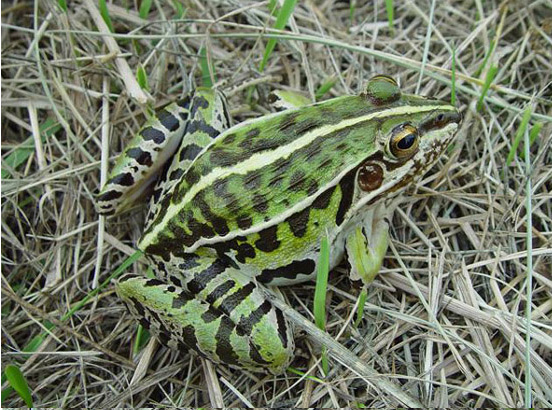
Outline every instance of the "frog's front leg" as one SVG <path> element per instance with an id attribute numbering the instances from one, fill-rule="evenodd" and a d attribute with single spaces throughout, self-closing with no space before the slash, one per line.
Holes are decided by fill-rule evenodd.
<path id="1" fill-rule="evenodd" d="M 389 227 L 384 218 L 385 207 L 381 206 L 368 211 L 364 219 L 363 223 L 353 228 L 346 240 L 346 248 L 349 262 L 351 266 L 351 279 L 356 280 L 360 279 L 366 284 L 370 284 L 378 273 L 380 269 L 388 247 L 388 233 Z"/>
<path id="2" fill-rule="evenodd" d="M 117 293 L 125 302 L 130 312 L 163 343 L 172 348 L 186 352 L 190 349 L 217 363 L 224 363 L 233 367 L 279 374 L 286 369 L 293 356 L 294 344 L 291 326 L 284 317 L 282 312 L 268 301 L 259 287 L 252 279 L 245 276 L 228 261 L 218 258 L 208 258 L 191 255 L 179 263 L 181 268 L 188 269 L 185 274 L 176 266 L 166 263 L 161 274 L 162 279 L 152 279 L 132 277 L 117 283 Z"/>

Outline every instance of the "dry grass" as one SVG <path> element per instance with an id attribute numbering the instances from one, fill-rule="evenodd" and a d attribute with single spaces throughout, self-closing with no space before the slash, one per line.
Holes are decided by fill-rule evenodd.
<path id="1" fill-rule="evenodd" d="M 2 180 L 2 361 L 19 365 L 31 388 L 35 407 L 185 406 L 326 407 L 396 407 L 403 399 L 382 391 L 380 380 L 398 387 L 411 402 L 430 407 L 520 407 L 530 398 L 536 408 L 552 406 L 552 279 L 551 275 L 552 207 L 552 92 L 552 9 L 550 1 L 496 3 L 492 1 L 437 2 L 432 14 L 428 2 L 395 4 L 394 31 L 388 29 L 384 2 L 378 1 L 376 9 L 358 1 L 352 14 L 344 1 L 299 2 L 285 40 L 280 41 L 263 74 L 258 72 L 266 41 L 258 35 L 271 24 L 266 5 L 240 0 L 224 2 L 183 1 L 187 20 L 171 21 L 177 14 L 172 2 L 155 1 L 147 21 L 140 19 L 131 0 L 108 5 L 117 37 L 102 36 L 96 0 L 72 1 L 66 14 L 51 0 L 36 3 L 17 1 L 2 9 L 2 166 L 11 176 Z M 464 122 L 455 145 L 414 190 L 392 220 L 392 242 L 380 276 L 369 290 L 362 323 L 356 328 L 349 324 L 361 288 L 347 278 L 345 265 L 331 273 L 327 332 L 348 349 L 349 358 L 375 370 L 377 377 L 360 374 L 332 359 L 328 377 L 304 379 L 292 373 L 275 378 L 204 364 L 194 355 L 181 355 L 151 343 L 137 356 L 131 354 L 136 328 L 109 285 L 62 323 L 63 315 L 102 282 L 131 254 L 141 231 L 144 208 L 102 222 L 93 211 L 93 193 L 100 185 L 100 171 L 139 127 L 148 97 L 135 82 L 137 66 L 144 66 L 156 107 L 180 96 L 194 79 L 199 82 L 199 49 L 204 46 L 217 79 L 230 96 L 234 117 L 239 121 L 268 112 L 267 93 L 280 86 L 311 92 L 331 77 L 337 80 L 332 94 L 356 93 L 373 73 L 387 73 L 400 80 L 404 90 L 445 98 L 450 96 L 451 49 L 456 47 L 458 105 L 462 107 Z M 520 147 L 512 163 L 505 163 L 526 107 L 533 111 L 529 125 L 544 124 L 530 151 L 529 180 Z M 303 334 L 297 335 L 298 349 L 294 367 L 320 377 L 318 346 Z M 311 319 L 313 288 L 312 283 L 282 289 L 291 307 Z M 49 319 L 56 325 L 37 351 L 27 356 L 20 352 Z M 474 108 L 490 65 L 498 66 L 497 76 L 479 113 Z M 8 158 L 30 136 L 28 158 L 12 170 Z M 531 286 L 530 347 L 526 343 L 527 283 Z M 41 139 L 39 129 L 49 118 L 61 127 Z M 3 399 L 3 406 L 20 406 L 24 403 L 13 392 Z M 527 229 L 532 233 L 532 272 L 527 266 Z M 528 194 L 532 208 L 530 228 L 527 216 Z M 145 272 L 145 264 L 135 263 L 132 270 Z"/>

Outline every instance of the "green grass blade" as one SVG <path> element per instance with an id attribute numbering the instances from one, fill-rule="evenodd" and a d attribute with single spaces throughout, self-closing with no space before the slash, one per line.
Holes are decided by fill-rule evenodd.
<path id="1" fill-rule="evenodd" d="M 4 403 L 5 401 L 11 394 L 14 390 L 12 387 L 9 386 L 1 390 L 1 392 L 0 403 Z M 2 382 L 3 384 L 5 380 L 2 380 Z"/>
<path id="2" fill-rule="evenodd" d="M 67 4 L 66 0 L 58 0 L 58 5 L 62 11 L 66 13 L 67 11 Z"/>
<path id="3" fill-rule="evenodd" d="M 367 291 L 364 287 L 359 296 L 359 300 L 356 313 L 356 318 L 354 323 L 354 327 L 358 327 L 362 319 L 364 311 L 364 307 L 366 302 L 367 296 Z"/>
<path id="4" fill-rule="evenodd" d="M 139 14 L 140 18 L 145 19 L 147 19 L 152 5 L 152 0 L 142 0 L 141 5 L 140 3 Z"/>
<path id="5" fill-rule="evenodd" d="M 536 122 L 532 128 L 531 128 L 529 136 L 529 147 L 535 142 L 544 124 L 543 122 Z M 521 152 L 521 158 L 525 160 L 525 150 Z"/>
<path id="6" fill-rule="evenodd" d="M 524 113 L 518 134 L 524 135 L 525 176 L 526 180 L 525 194 L 526 196 L 526 247 L 527 251 L 526 266 L 526 282 L 525 286 L 526 292 L 525 315 L 525 343 L 526 343 L 524 355 L 525 360 L 524 367 L 525 384 L 524 387 L 524 402 L 526 408 L 532 408 L 532 381 L 531 342 L 532 303 L 533 281 L 533 264 L 532 245 L 533 241 L 532 222 L 533 215 L 532 208 L 532 180 L 531 182 L 532 166 L 530 156 L 530 138 L 525 131 L 532 111 L 529 105 Z M 521 131 L 522 127 L 525 130 Z"/>
<path id="7" fill-rule="evenodd" d="M 268 8 L 271 16 L 273 16 L 275 15 L 278 8 L 278 1 L 276 0 L 269 0 L 268 4 Z"/>
<path id="8" fill-rule="evenodd" d="M 49 332 L 45 331 L 33 337 L 25 346 L 22 350 L 23 352 L 30 353 L 37 351 L 40 346 L 48 334 L 48 333 Z M 42 325 L 48 330 L 54 329 L 55 325 L 48 321 L 45 321 Z"/>
<path id="9" fill-rule="evenodd" d="M 326 347 L 323 347 L 322 350 L 321 360 L 322 368 L 324 375 L 325 376 L 329 374 L 329 363 L 327 349 Z"/>
<path id="10" fill-rule="evenodd" d="M 294 10 L 297 0 L 285 0 L 283 5 L 279 12 L 275 22 L 274 29 L 282 30 L 286 25 Z M 273 50 L 274 50 L 277 40 L 273 38 L 270 38 L 267 43 L 264 55 L 259 68 L 260 71 L 263 71 Z"/>
<path id="11" fill-rule="evenodd" d="M 295 374 L 301 377 L 305 376 L 305 373 L 297 369 L 290 366 L 286 370 L 291 373 Z M 304 378 L 311 380 L 312 380 L 319 383 L 325 383 L 324 380 L 321 379 L 315 376 L 309 375 Z"/>
<path id="12" fill-rule="evenodd" d="M 393 30 L 394 22 L 394 9 L 393 0 L 385 0 L 386 10 L 387 11 L 388 23 L 390 29 Z"/>
<path id="13" fill-rule="evenodd" d="M 514 138 L 512 145 L 507 157 L 506 161 L 506 165 L 509 165 L 513 160 L 519 145 L 527 129 L 528 124 L 532 113 L 532 109 L 530 105 L 523 111 L 522 119 L 519 127 Z"/>
<path id="14" fill-rule="evenodd" d="M 455 46 L 453 46 L 452 49 L 452 55 L 451 76 L 451 105 L 455 106 L 456 98 L 456 53 Z"/>
<path id="15" fill-rule="evenodd" d="M 349 13 L 349 17 L 352 24 L 354 18 L 354 14 L 356 10 L 357 5 L 357 1 L 355 0 L 351 0 L 350 2 Z"/>
<path id="16" fill-rule="evenodd" d="M 137 70 L 136 78 L 138 83 L 143 90 L 149 91 L 149 86 L 148 77 L 146 72 L 142 64 L 139 64 Z"/>
<path id="17" fill-rule="evenodd" d="M 489 69 L 487 73 L 483 87 L 477 104 L 477 111 L 480 111 L 483 105 L 483 101 L 498 71 L 498 67 L 493 65 Z"/>
<path id="18" fill-rule="evenodd" d="M 173 4 L 176 10 L 176 14 L 175 17 L 177 19 L 182 19 L 185 13 L 185 10 L 183 5 L 180 1 L 176 0 L 173 0 Z"/>
<path id="19" fill-rule="evenodd" d="M 336 78 L 329 78 L 331 79 L 327 80 L 319 86 L 315 93 L 315 100 L 317 101 L 321 100 L 324 95 L 331 90 L 335 84 L 336 84 L 337 80 Z"/>
<path id="20" fill-rule="evenodd" d="M 149 341 L 150 337 L 150 332 L 141 325 L 138 325 L 137 329 L 136 334 L 135 342 L 133 346 L 133 353 L 136 355 L 146 344 Z"/>
<path id="21" fill-rule="evenodd" d="M 315 323 L 317 327 L 323 330 L 325 329 L 325 320 L 326 316 L 325 313 L 326 295 L 329 272 L 329 246 L 327 237 L 324 237 L 321 242 L 317 276 L 314 300 L 314 309 Z"/>
<path id="22" fill-rule="evenodd" d="M 200 51 L 199 61 L 202 75 L 201 78 L 202 78 L 201 85 L 208 88 L 212 88 L 213 84 L 213 81 L 216 82 L 216 78 L 214 75 L 214 69 L 213 72 L 213 80 L 211 77 L 211 71 L 209 67 L 209 63 L 206 52 L 206 50 L 203 46 Z"/>
<path id="23" fill-rule="evenodd" d="M 29 408 L 33 407 L 33 403 L 30 391 L 26 380 L 18 366 L 12 365 L 8 365 L 5 369 L 5 374 L 8 381 L 11 387 L 16 391 L 26 404 Z"/>
<path id="24" fill-rule="evenodd" d="M 488 61 L 494 50 L 495 44 L 494 40 L 491 40 L 489 49 L 485 56 L 483 61 L 476 71 L 473 76 L 474 78 L 479 77 L 482 72 L 487 65 Z"/>
<path id="25" fill-rule="evenodd" d="M 98 4 L 100 13 L 104 21 L 112 34 L 114 30 L 112 23 L 107 6 L 106 1 L 107 0 L 98 0 Z"/>
<path id="26" fill-rule="evenodd" d="M 326 313 L 325 309 L 326 303 L 327 286 L 329 273 L 329 245 L 327 237 L 323 237 L 321 241 L 319 260 L 315 291 L 314 300 L 314 313 L 316 326 L 322 330 L 325 330 L 326 320 Z M 329 371 L 329 367 L 326 349 L 323 346 L 322 353 L 322 368 L 325 376 Z"/>
<path id="27" fill-rule="evenodd" d="M 538 122 L 531 128 L 529 138 L 529 146 L 531 146 L 535 141 L 538 137 L 543 126 L 544 125 L 543 122 Z"/>
<path id="28" fill-rule="evenodd" d="M 34 140 L 32 136 L 30 136 L 11 153 L 2 160 L 2 164 L 4 164 L 11 169 L 15 169 L 25 162 L 35 151 Z M 61 125 L 52 118 L 48 118 L 39 126 L 40 136 L 43 143 L 49 137 L 61 129 Z M 1 179 L 7 179 L 13 176 L 8 169 L 1 168 Z"/>

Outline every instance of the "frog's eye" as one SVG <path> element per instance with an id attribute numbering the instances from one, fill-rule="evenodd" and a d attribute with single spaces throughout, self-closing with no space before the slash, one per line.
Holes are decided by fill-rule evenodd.
<path id="1" fill-rule="evenodd" d="M 396 158 L 401 159 L 410 157 L 416 152 L 419 142 L 419 137 L 418 130 L 413 126 L 409 124 L 401 124 L 393 130 L 390 145 L 390 151 Z"/>
<path id="2" fill-rule="evenodd" d="M 376 75 L 369 80 L 366 87 L 365 96 L 369 99 L 371 103 L 378 106 L 388 104 L 398 100 L 402 94 L 397 83 L 393 78 L 386 75 Z"/>

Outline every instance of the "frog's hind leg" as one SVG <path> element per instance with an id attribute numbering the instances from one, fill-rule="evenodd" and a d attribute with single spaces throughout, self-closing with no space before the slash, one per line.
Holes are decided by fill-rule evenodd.
<path id="1" fill-rule="evenodd" d="M 272 305 L 252 279 L 246 277 L 222 259 L 213 259 L 196 262 L 192 259 L 182 265 L 197 265 L 191 268 L 193 274 L 184 278 L 180 272 L 168 272 L 164 280 L 139 278 L 134 277 L 120 282 L 117 287 L 118 294 L 126 303 L 130 312 L 147 328 L 165 344 L 172 348 L 186 352 L 191 349 L 217 363 L 224 363 L 237 368 L 280 374 L 286 369 L 293 356 L 294 346 L 292 330 L 280 310 Z"/>
<path id="2" fill-rule="evenodd" d="M 166 170 L 159 178 L 150 201 L 150 205 L 146 223 L 146 228 L 158 213 L 162 203 L 160 199 L 170 196 L 169 193 L 180 180 L 198 154 L 215 139 L 223 131 L 230 127 L 231 123 L 226 96 L 219 90 L 203 88 L 198 88 L 195 93 L 191 104 L 188 124 L 180 146 Z"/>
<path id="3" fill-rule="evenodd" d="M 201 89 L 191 96 L 186 97 L 180 101 L 170 104 L 151 117 L 129 143 L 118 157 L 106 183 L 96 198 L 96 211 L 101 214 L 110 214 L 123 211 L 129 208 L 141 198 L 150 186 L 154 183 L 166 164 L 170 163 L 178 149 L 180 157 L 185 157 L 185 161 L 178 161 L 181 165 L 187 167 L 200 150 L 214 138 L 226 127 L 229 120 L 227 114 L 216 115 L 212 125 L 208 130 L 209 138 L 205 139 L 198 137 L 197 133 L 190 133 L 190 128 L 204 117 L 209 116 L 208 112 L 221 101 L 225 101 L 224 96 L 219 92 Z"/>

